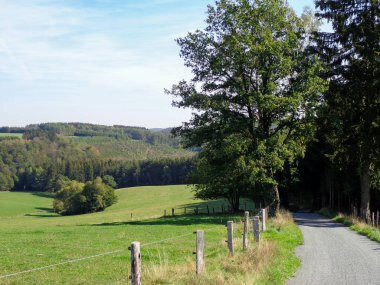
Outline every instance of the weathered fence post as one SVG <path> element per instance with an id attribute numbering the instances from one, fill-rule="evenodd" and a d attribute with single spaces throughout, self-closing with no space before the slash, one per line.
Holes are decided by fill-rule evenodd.
<path id="1" fill-rule="evenodd" d="M 174 208 L 172 208 L 172 216 L 174 216 Z"/>
<path id="2" fill-rule="evenodd" d="M 266 230 L 266 209 L 262 209 L 262 232 L 265 232 Z"/>
<path id="3" fill-rule="evenodd" d="M 259 242 L 260 240 L 260 217 L 258 216 L 254 216 L 253 219 L 253 228 L 254 238 L 256 242 Z"/>
<path id="4" fill-rule="evenodd" d="M 249 217 L 249 212 L 247 211 L 245 211 L 244 225 L 243 238 L 243 248 L 245 251 L 248 247 L 248 233 Z"/>
<path id="5" fill-rule="evenodd" d="M 132 220 L 133 218 L 133 213 L 130 214 L 131 218 Z"/>
<path id="6" fill-rule="evenodd" d="M 212 210 L 213 208 L 213 214 L 215 214 L 215 208 L 213 206 Z"/>
<path id="7" fill-rule="evenodd" d="M 209 215 L 210 214 L 209 207 L 207 204 L 207 214 Z"/>
<path id="8" fill-rule="evenodd" d="M 196 257 L 196 274 L 202 274 L 204 270 L 204 231 L 202 230 L 197 230 L 196 233 L 196 253 L 195 251 Z"/>
<path id="9" fill-rule="evenodd" d="M 166 212 L 166 208 L 164 211 L 164 216 L 165 218 L 167 213 Z"/>
<path id="10" fill-rule="evenodd" d="M 131 251 L 131 273 L 130 277 L 132 285 L 141 285 L 141 261 L 140 246 L 140 242 L 132 242 L 130 249 Z"/>
<path id="11" fill-rule="evenodd" d="M 227 224 L 227 230 L 228 234 L 227 235 L 228 239 L 227 240 L 230 257 L 234 255 L 234 251 L 233 236 L 233 221 L 228 221 Z"/>

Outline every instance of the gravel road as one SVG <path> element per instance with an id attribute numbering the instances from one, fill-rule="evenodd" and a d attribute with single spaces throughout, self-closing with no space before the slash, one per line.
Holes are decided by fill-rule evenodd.
<path id="1" fill-rule="evenodd" d="M 365 285 L 380 284 L 380 244 L 372 241 L 350 230 L 346 227 L 316 214 L 302 213 L 296 213 L 294 216 L 304 236 L 304 245 L 300 246 L 296 249 L 297 256 L 302 260 L 302 264 L 295 277 L 287 281 L 287 285 L 332 284 L 361 284 Z"/>

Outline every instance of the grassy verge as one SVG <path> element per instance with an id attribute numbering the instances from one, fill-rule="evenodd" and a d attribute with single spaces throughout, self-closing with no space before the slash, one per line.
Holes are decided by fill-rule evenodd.
<path id="1" fill-rule="evenodd" d="M 319 213 L 335 221 L 343 224 L 349 227 L 350 229 L 355 231 L 362 235 L 366 236 L 372 240 L 380 243 L 380 229 L 375 227 L 373 227 L 365 223 L 359 219 L 355 217 L 336 212 L 326 209 L 322 209 Z"/>
<path id="2" fill-rule="evenodd" d="M 221 236 L 218 244 L 207 244 L 207 230 L 206 234 L 205 261 L 206 267 L 206 272 L 201 276 L 196 276 L 194 272 L 195 266 L 193 259 L 188 259 L 186 263 L 174 266 L 168 266 L 167 260 L 163 259 L 160 264 L 149 268 L 145 271 L 145 283 L 150 284 L 202 284 L 206 285 L 217 284 L 223 285 L 264 284 L 283 284 L 289 277 L 293 276 L 300 264 L 300 260 L 294 255 L 294 249 L 303 242 L 302 235 L 289 213 L 283 212 L 270 221 L 267 231 L 262 235 L 262 239 L 259 244 L 255 243 L 252 239 L 249 242 L 249 249 L 243 252 L 241 236 L 243 227 L 241 223 L 237 222 L 234 227 L 235 235 L 235 253 L 234 257 L 228 257 L 226 246 L 224 241 L 225 237 Z"/>

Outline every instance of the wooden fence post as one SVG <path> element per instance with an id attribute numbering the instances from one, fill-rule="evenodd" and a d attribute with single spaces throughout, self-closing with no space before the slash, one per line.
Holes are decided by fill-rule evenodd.
<path id="1" fill-rule="evenodd" d="M 266 230 L 266 209 L 262 209 L 262 232 L 265 232 Z"/>
<path id="2" fill-rule="evenodd" d="M 377 211 L 377 222 L 376 223 L 378 228 L 379 226 L 379 211 Z"/>
<path id="3" fill-rule="evenodd" d="M 196 274 L 202 274 L 204 270 L 204 231 L 202 230 L 197 230 L 196 233 Z"/>
<path id="4" fill-rule="evenodd" d="M 166 208 L 164 211 L 164 217 L 166 217 Z"/>
<path id="5" fill-rule="evenodd" d="M 243 248 L 245 251 L 248 247 L 248 233 L 249 217 L 249 212 L 247 211 L 245 211 L 244 225 L 243 238 Z"/>
<path id="6" fill-rule="evenodd" d="M 256 242 L 259 242 L 260 240 L 260 217 L 258 216 L 254 216 L 253 219 L 253 228 L 254 238 Z"/>
<path id="7" fill-rule="evenodd" d="M 227 224 L 227 235 L 228 239 L 227 240 L 229 252 L 230 256 L 233 256 L 234 254 L 233 234 L 233 221 L 228 221 Z"/>
<path id="8" fill-rule="evenodd" d="M 131 219 L 133 219 L 133 213 L 129 214 L 131 215 Z"/>
<path id="9" fill-rule="evenodd" d="M 210 214 L 209 207 L 207 204 L 207 210 L 208 216 Z"/>
<path id="10" fill-rule="evenodd" d="M 174 216 L 174 208 L 172 208 L 172 216 Z"/>
<path id="11" fill-rule="evenodd" d="M 186 206 L 184 209 L 184 213 L 186 216 Z"/>
<path id="12" fill-rule="evenodd" d="M 130 277 L 132 285 L 141 285 L 141 261 L 140 246 L 140 242 L 132 242 L 130 249 L 131 251 L 131 273 Z"/>
<path id="13" fill-rule="evenodd" d="M 215 208 L 213 206 L 212 210 L 213 208 L 213 214 L 215 214 Z"/>

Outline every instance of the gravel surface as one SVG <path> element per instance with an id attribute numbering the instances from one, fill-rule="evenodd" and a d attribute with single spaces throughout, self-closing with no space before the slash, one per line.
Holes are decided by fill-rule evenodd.
<path id="1" fill-rule="evenodd" d="M 296 213 L 294 216 L 304 236 L 304 245 L 300 246 L 296 249 L 297 256 L 302 260 L 302 264 L 295 277 L 287 281 L 287 285 L 332 284 L 364 284 L 362 285 L 380 284 L 380 244 L 372 241 L 350 230 L 346 227 L 329 219 L 324 218 L 316 214 L 304 213 Z"/>

